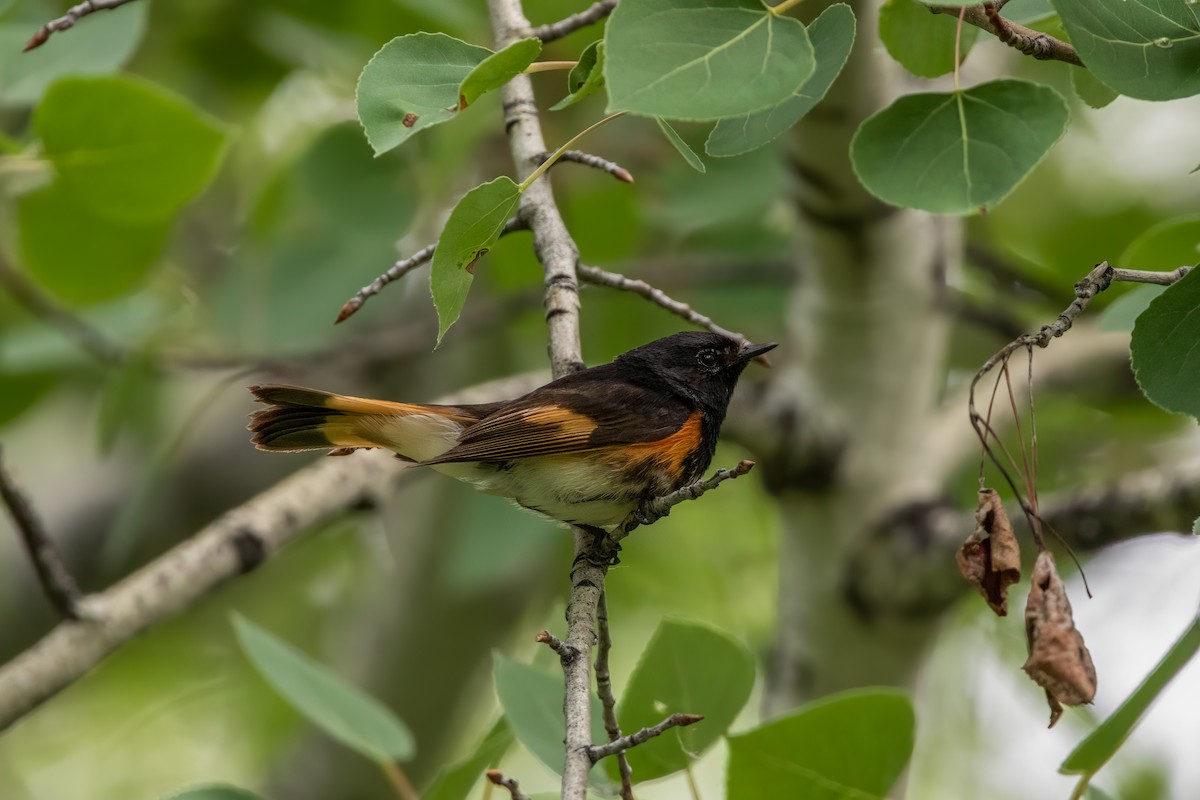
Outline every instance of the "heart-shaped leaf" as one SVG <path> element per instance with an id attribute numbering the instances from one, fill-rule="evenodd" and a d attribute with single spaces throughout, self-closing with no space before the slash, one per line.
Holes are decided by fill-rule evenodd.
<path id="1" fill-rule="evenodd" d="M 356 92 L 358 114 L 369 142 L 377 155 L 391 150 L 419 131 L 453 118 L 460 104 L 459 90 L 462 84 L 478 65 L 493 54 L 491 50 L 476 46 L 442 33 L 414 33 L 393 39 L 376 52 L 361 72 Z"/>
<path id="2" fill-rule="evenodd" d="M 610 99 L 609 111 L 623 111 L 678 120 L 705 121 L 747 114 L 775 106 L 792 96 L 814 71 L 813 49 L 804 25 L 794 18 L 775 14 L 759 0 L 640 0 L 618 5 L 607 24 L 605 74 Z"/>
<path id="3" fill-rule="evenodd" d="M 842 2 L 828 7 L 811 24 L 808 29 L 813 46 L 816 63 L 815 71 L 796 94 L 774 107 L 745 116 L 719 120 L 709 136 L 705 146 L 706 152 L 712 156 L 736 156 L 756 149 L 770 142 L 789 129 L 808 113 L 824 96 L 844 66 L 855 40 L 855 16 L 849 6 Z"/>
<path id="4" fill-rule="evenodd" d="M 1068 105 L 1059 93 L 1049 87 L 1019 80 L 999 80 L 958 91 L 904 96 L 863 122 L 851 143 L 851 157 L 856 174 L 868 190 L 888 203 L 939 213 L 965 214 L 995 205 L 1008 195 L 1064 134 L 1069 117 Z"/>
<path id="5" fill-rule="evenodd" d="M 1200 383 L 1200 348 L 1195 347 L 1200 338 L 1200 270 L 1194 270 L 1153 299 L 1145 311 L 1137 318 L 1130 345 L 1134 374 L 1140 388 L 1150 400 L 1164 409 L 1200 417 L 1200 394 L 1195 390 Z"/>
<path id="6" fill-rule="evenodd" d="M 1122 94 L 1145 100 L 1168 100 L 1200 94 L 1200 10 L 1195 3 L 1184 0 L 1055 0 L 1055 5 L 1072 42 L 1090 71 L 1105 84 Z"/>

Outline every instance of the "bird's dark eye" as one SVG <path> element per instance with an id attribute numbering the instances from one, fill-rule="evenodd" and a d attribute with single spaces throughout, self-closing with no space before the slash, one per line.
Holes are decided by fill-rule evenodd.
<path id="1" fill-rule="evenodd" d="M 719 363 L 719 355 L 714 349 L 703 349 L 698 354 L 697 359 L 701 367 L 710 370 L 715 369 Z"/>

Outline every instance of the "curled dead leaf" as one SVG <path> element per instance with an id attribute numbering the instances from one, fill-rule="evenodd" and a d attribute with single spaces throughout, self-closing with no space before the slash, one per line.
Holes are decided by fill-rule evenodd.
<path id="1" fill-rule="evenodd" d="M 1038 556 L 1032 575 L 1030 592 L 1025 611 L 1029 656 L 1022 669 L 1045 690 L 1051 712 L 1050 727 L 1054 726 L 1061 715 L 1063 705 L 1078 705 L 1092 702 L 1096 691 L 1097 677 L 1091 656 L 1074 624 L 1071 607 L 1051 553 L 1043 550 Z"/>
<path id="2" fill-rule="evenodd" d="M 976 529 L 967 539 L 956 554 L 956 561 L 963 577 L 978 588 L 990 607 L 1000 616 L 1007 615 L 1007 588 L 1020 580 L 1020 552 L 1011 524 L 997 492 L 992 489 L 981 489 L 975 515 Z"/>

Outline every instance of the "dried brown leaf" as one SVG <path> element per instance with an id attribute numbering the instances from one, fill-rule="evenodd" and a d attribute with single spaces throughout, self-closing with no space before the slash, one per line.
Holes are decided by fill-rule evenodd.
<path id="1" fill-rule="evenodd" d="M 966 540 L 956 555 L 957 564 L 964 578 L 977 586 L 990 607 L 1000 616 L 1007 615 L 1007 587 L 1020 580 L 1020 558 L 1019 547 L 999 494 L 994 489 L 980 489 L 976 515 L 976 529 Z"/>
<path id="2" fill-rule="evenodd" d="M 1041 551 L 1038 556 L 1032 575 L 1030 592 L 1025 611 L 1029 656 L 1023 668 L 1034 681 L 1044 688 L 1051 711 L 1050 728 L 1056 723 L 1062 712 L 1062 705 L 1078 705 L 1092 702 L 1096 691 L 1097 678 L 1092 659 L 1074 623 L 1070 604 L 1050 551 Z"/>

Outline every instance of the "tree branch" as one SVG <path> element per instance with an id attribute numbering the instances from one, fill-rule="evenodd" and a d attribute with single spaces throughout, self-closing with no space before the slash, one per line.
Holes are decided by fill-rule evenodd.
<path id="1" fill-rule="evenodd" d="M 670 513 L 670 509 L 684 501 L 696 499 L 725 481 L 739 477 L 746 474 L 754 468 L 755 462 L 748 460 L 742 460 L 733 469 L 720 469 L 711 477 L 681 488 L 667 495 L 646 501 L 627 518 L 610 536 L 611 541 L 618 541 L 639 526 L 652 524 Z"/>
<path id="2" fill-rule="evenodd" d="M 623 752 L 660 735 L 671 728 L 692 725 L 705 719 L 701 715 L 682 713 L 676 713 L 654 726 L 646 728 L 603 745 L 598 745 L 588 748 L 588 754 L 593 764 L 605 757 Z"/>
<path id="3" fill-rule="evenodd" d="M 530 800 L 529 795 L 525 794 L 520 788 L 517 779 L 506 777 L 498 770 L 487 770 L 486 777 L 491 783 L 506 789 L 509 793 L 512 800 Z"/>
<path id="4" fill-rule="evenodd" d="M 131 0 L 84 0 L 86 1 L 70 8 L 66 14 L 43 25 L 28 41 L 24 48 L 25 52 L 35 49 L 45 43 L 52 33 L 69 29 L 81 18 L 98 11 L 114 9 L 133 1 Z"/>
<path id="5" fill-rule="evenodd" d="M 603 590 L 600 595 L 597 612 L 598 644 L 595 668 L 597 694 L 601 702 L 605 729 L 611 742 L 621 739 L 621 732 L 615 709 L 616 701 L 613 689 L 609 664 L 609 656 L 612 644 L 606 599 L 606 594 Z M 632 770 L 624 751 L 617 752 L 618 768 L 621 781 L 620 797 L 624 800 L 635 800 L 632 787 Z"/>
<path id="6" fill-rule="evenodd" d="M 55 609 L 66 619 L 80 620 L 80 604 L 83 598 L 78 586 L 63 561 L 55 545 L 46 532 L 27 497 L 20 491 L 4 467 L 0 450 L 0 497 L 7 508 L 21 537 L 43 591 Z"/>
<path id="7" fill-rule="evenodd" d="M 572 15 L 557 22 L 539 26 L 531 30 L 531 35 L 541 40 L 544 44 L 564 37 L 577 30 L 597 22 L 611 13 L 617 4 L 617 0 L 599 0 L 585 10 Z"/>
<path id="8" fill-rule="evenodd" d="M 687 304 L 673 299 L 657 288 L 642 280 L 631 279 L 623 275 L 606 271 L 592 266 L 580 265 L 578 271 L 582 279 L 593 284 L 635 293 L 691 323 L 715 333 L 729 337 L 742 343 L 749 342 L 742 334 L 730 331 L 716 324 L 712 319 L 695 311 Z"/>
<path id="9" fill-rule="evenodd" d="M 590 651 L 596 635 L 595 615 L 608 564 L 598 537 L 579 528 L 573 528 L 576 556 L 570 575 L 571 588 L 566 610 L 567 626 L 566 644 L 585 657 L 561 660 L 564 672 L 565 758 L 562 787 L 563 800 L 584 800 L 591 763 L 587 753 L 590 742 Z M 549 176 L 543 176 L 522 192 L 518 216 L 527 223 L 534 236 L 534 251 L 543 267 L 545 295 L 544 305 L 549 337 L 549 355 L 555 379 L 584 368 L 579 333 L 578 250 L 557 209 Z M 536 158 L 547 151 L 529 75 L 518 75 L 500 89 L 504 120 L 518 181 L 522 181 L 538 167 Z M 533 32 L 523 12 L 520 0 L 487 0 L 498 51 Z"/>
<path id="10" fill-rule="evenodd" d="M 621 181 L 630 184 L 634 183 L 633 177 L 629 171 L 614 162 L 602 158 L 598 156 L 577 150 L 565 150 L 554 164 L 565 162 L 574 162 L 600 170 L 609 174 Z M 536 156 L 535 161 L 539 165 L 548 159 L 553 153 L 546 151 Z"/>
<path id="11" fill-rule="evenodd" d="M 245 503 L 229 511 L 184 542 L 105 591 L 82 598 L 81 621 L 62 622 L 48 633 L 41 641 L 0 668 L 0 732 L 82 676 L 133 636 L 187 608 L 213 588 L 252 570 L 323 521 L 391 493 L 410 473 L 386 452 L 371 451 L 348 458 L 324 459 L 299 471 Z M 525 375 L 481 385 L 437 401 L 444 403 L 477 403 L 520 395 L 542 382 L 542 377 Z"/>
<path id="12" fill-rule="evenodd" d="M 958 18 L 962 14 L 963 21 L 986 31 L 1007 45 L 1038 60 L 1056 60 L 1082 67 L 1086 67 L 1073 46 L 1047 34 L 1039 32 L 1000 16 L 998 7 L 993 2 L 964 7 L 958 6 L 930 5 L 930 10 L 934 13 L 948 14 Z"/>
<path id="13" fill-rule="evenodd" d="M 344 303 L 333 324 L 340 324 L 358 311 L 369 298 L 379 293 L 387 285 L 403 277 L 415 269 L 429 262 L 432 258 L 436 248 L 436 243 L 426 246 L 407 258 L 400 260 L 369 284 L 363 287 L 352 297 Z M 528 229 L 526 223 L 518 216 L 510 219 L 506 222 L 500 235 L 504 236 L 516 231 Z"/>

